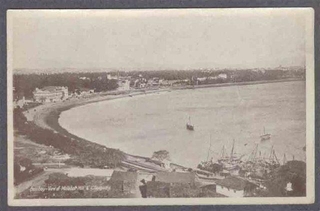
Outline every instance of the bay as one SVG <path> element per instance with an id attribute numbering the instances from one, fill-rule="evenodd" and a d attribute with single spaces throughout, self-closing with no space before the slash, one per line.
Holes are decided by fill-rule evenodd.
<path id="1" fill-rule="evenodd" d="M 244 154 L 244 159 L 252 152 L 256 144 L 259 143 L 258 156 L 269 157 L 272 145 L 280 162 L 285 153 L 287 160 L 296 159 L 305 161 L 305 152 L 303 148 L 306 143 L 306 127 L 305 82 L 301 81 L 288 82 L 235 86 L 218 87 L 157 93 L 117 99 L 76 107 L 61 113 L 58 123 L 69 132 L 85 139 L 113 148 L 119 149 L 130 154 L 146 156 L 152 156 L 154 151 L 163 150 L 169 151 L 172 162 L 194 168 L 200 162 L 209 158 L 218 159 L 224 145 L 226 152 L 230 154 L 233 140 L 235 140 L 235 153 Z M 271 141 L 260 142 L 260 137 L 264 132 L 264 127 L 266 133 L 271 133 Z M 194 132 L 185 129 L 189 116 L 195 128 Z M 211 141 L 211 150 L 208 149 Z"/>

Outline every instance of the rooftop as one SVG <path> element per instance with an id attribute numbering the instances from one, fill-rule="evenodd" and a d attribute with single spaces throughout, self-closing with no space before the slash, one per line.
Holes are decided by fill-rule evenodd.
<path id="1" fill-rule="evenodd" d="M 183 172 L 158 172 L 156 175 L 156 176 L 155 180 L 160 182 L 171 183 L 194 183 L 195 181 L 195 174 L 190 172 L 185 173 Z"/>
<path id="2" fill-rule="evenodd" d="M 59 91 L 67 87 L 55 86 L 48 86 L 44 87 L 38 90 L 45 91 L 58 91 L 59 89 Z"/>
<path id="3" fill-rule="evenodd" d="M 138 178 L 138 176 L 137 172 L 126 172 L 118 171 L 114 171 L 111 177 L 110 181 L 121 181 L 132 182 L 136 182 Z"/>

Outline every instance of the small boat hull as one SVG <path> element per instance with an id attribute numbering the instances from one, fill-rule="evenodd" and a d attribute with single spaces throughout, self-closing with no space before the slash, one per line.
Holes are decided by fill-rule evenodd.
<path id="1" fill-rule="evenodd" d="M 189 130 L 193 131 L 194 130 L 194 126 L 189 124 L 187 124 L 186 127 L 187 130 Z"/>
<path id="2" fill-rule="evenodd" d="M 260 135 L 261 141 L 266 141 L 271 139 L 271 134 L 266 134 L 261 136 Z"/>

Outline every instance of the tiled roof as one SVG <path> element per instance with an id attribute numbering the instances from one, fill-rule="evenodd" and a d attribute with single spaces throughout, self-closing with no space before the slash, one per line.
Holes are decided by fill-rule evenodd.
<path id="1" fill-rule="evenodd" d="M 118 171 L 114 171 L 110 179 L 110 181 L 120 181 L 133 182 L 137 181 L 138 176 L 137 172 L 126 172 Z"/>

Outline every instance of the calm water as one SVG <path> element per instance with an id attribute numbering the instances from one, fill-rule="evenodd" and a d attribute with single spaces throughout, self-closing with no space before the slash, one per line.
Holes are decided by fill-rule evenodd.
<path id="1" fill-rule="evenodd" d="M 201 161 L 207 159 L 211 133 L 211 150 L 209 157 L 217 158 L 221 155 L 222 146 L 226 147 L 228 153 L 230 153 L 233 139 L 235 139 L 235 151 L 240 154 L 244 153 L 248 154 L 252 152 L 256 142 L 260 141 L 259 136 L 263 134 L 264 126 L 267 133 L 271 133 L 271 140 L 259 145 L 259 156 L 269 156 L 272 144 L 280 161 L 286 152 L 287 160 L 291 160 L 294 154 L 295 159 L 305 160 L 305 153 L 302 149 L 305 145 L 305 127 L 306 123 L 305 116 L 305 82 L 284 82 L 267 84 L 200 89 L 175 91 L 157 94 L 146 95 L 101 102 L 77 107 L 62 113 L 59 122 L 69 132 L 91 141 L 103 144 L 109 147 L 120 149 L 128 153 L 147 156 L 151 156 L 154 151 L 164 149 L 169 151 L 173 162 L 194 167 Z M 185 125 L 190 115 L 195 131 L 186 130 Z"/>

